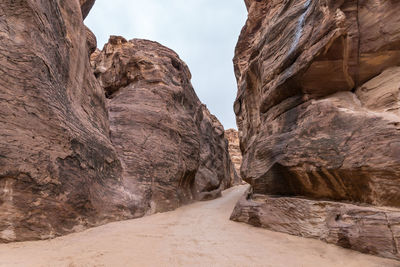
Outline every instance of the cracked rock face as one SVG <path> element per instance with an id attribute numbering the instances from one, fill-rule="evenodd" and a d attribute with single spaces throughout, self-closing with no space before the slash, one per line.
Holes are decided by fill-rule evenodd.
<path id="1" fill-rule="evenodd" d="M 329 1 L 315 0 L 287 1 L 273 0 L 269 1 L 246 1 L 249 15 L 238 42 L 234 61 L 236 77 L 238 81 L 238 94 L 234 107 L 240 134 L 240 144 L 244 155 L 241 173 L 243 179 L 253 185 L 248 204 L 250 204 L 252 195 L 278 195 L 360 203 L 377 206 L 400 207 L 400 118 L 399 114 L 400 38 L 400 1 Z M 378 248 L 369 252 L 388 256 Z M 363 251 L 357 242 L 350 247 Z M 245 207 L 246 200 L 236 208 Z M 267 200 L 265 210 L 271 204 Z M 399 257 L 396 251 L 391 257 Z M 266 213 L 261 216 L 270 216 Z"/>
<path id="2" fill-rule="evenodd" d="M 112 36 L 102 51 L 91 56 L 95 74 L 107 94 L 110 123 L 111 140 L 114 145 L 123 164 L 124 172 L 123 176 L 128 188 L 141 188 L 143 198 L 140 202 L 145 212 L 148 206 L 153 211 L 171 210 L 188 201 L 213 199 L 220 195 L 222 190 L 228 187 L 235 178 L 235 173 L 228 152 L 228 145 L 224 135 L 224 129 L 220 123 L 198 99 L 190 83 L 191 75 L 188 68 L 175 52 L 155 42 L 136 39 L 128 41 L 121 37 Z"/>

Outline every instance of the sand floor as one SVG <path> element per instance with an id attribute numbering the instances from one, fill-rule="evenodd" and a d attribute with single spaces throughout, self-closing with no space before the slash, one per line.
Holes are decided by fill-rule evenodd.
<path id="1" fill-rule="evenodd" d="M 266 266 L 314 266 L 318 267 L 333 266 L 345 267 L 350 266 L 400 266 L 399 262 L 389 260 L 367 255 L 326 244 L 318 240 L 308 239 L 277 233 L 243 224 L 230 221 L 229 217 L 237 200 L 241 197 L 247 186 L 240 186 L 225 191 L 222 198 L 212 201 L 195 203 L 171 212 L 158 214 L 134 220 L 112 223 L 85 231 L 51 240 L 43 241 L 4 244 L 0 245 L 0 266 L 66 266 L 70 267 L 87 266 Z"/>

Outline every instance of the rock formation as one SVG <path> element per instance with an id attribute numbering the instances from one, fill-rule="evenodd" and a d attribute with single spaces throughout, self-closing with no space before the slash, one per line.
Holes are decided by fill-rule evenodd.
<path id="1" fill-rule="evenodd" d="M 203 200 L 215 198 L 221 194 L 221 190 L 228 188 L 235 176 L 228 152 L 227 141 L 224 137 L 224 129 L 220 123 L 197 98 L 190 82 L 191 75 L 188 68 L 175 52 L 155 42 L 136 39 L 129 41 L 117 36 L 112 36 L 102 51 L 92 56 L 92 63 L 95 74 L 106 93 L 111 127 L 111 139 L 123 164 L 124 178 L 130 191 L 139 190 L 136 194 L 144 197 L 139 201 L 142 211 L 146 211 L 148 206 L 157 211 L 171 210 L 192 199 Z"/>
<path id="2" fill-rule="evenodd" d="M 237 174 L 240 176 L 240 169 L 242 161 L 242 155 L 240 149 L 238 131 L 234 129 L 229 129 L 225 131 L 225 135 L 228 141 L 229 145 L 229 153 Z M 239 184 L 242 181 L 238 181 Z"/>
<path id="3" fill-rule="evenodd" d="M 149 42 L 136 41 L 149 57 L 140 61 L 130 60 L 128 72 L 114 73 L 113 82 L 107 92 L 110 98 L 108 105 L 102 88 L 93 73 L 88 56 L 96 46 L 95 36 L 84 26 L 83 21 L 94 1 L 17 1 L 5 0 L 0 3 L 0 242 L 6 242 L 49 238 L 112 221 L 142 216 L 146 213 L 170 209 L 191 200 L 215 197 L 230 184 L 231 166 L 222 127 L 198 100 L 189 82 L 190 76 L 188 69 L 172 51 L 157 45 L 144 48 Z M 136 84 L 126 90 L 138 90 L 132 94 L 116 87 L 133 82 L 132 77 Z M 170 68 L 158 63 L 160 59 L 169 60 Z M 161 49 L 158 55 L 153 49 Z M 104 72 L 99 78 L 103 81 Z"/>
<path id="4" fill-rule="evenodd" d="M 83 19 L 85 19 L 89 13 L 90 9 L 92 8 L 95 3 L 96 0 L 78 0 L 80 1 L 81 11 Z"/>
<path id="5" fill-rule="evenodd" d="M 108 135 L 109 124 L 105 107 L 103 92 L 92 73 L 87 55 L 86 40 L 86 30 L 82 22 L 80 7 L 76 1 L 65 1 L 62 6 L 56 1 L 1 1 L 0 6 L 2 17 L 0 25 L 0 61 L 0 189 L 0 242 L 44 238 L 76 230 L 82 225 L 86 227 L 122 214 L 128 205 L 123 201 L 130 196 L 120 189 L 122 168 Z"/>
<path id="6" fill-rule="evenodd" d="M 373 1 L 369 0 L 347 1 L 318 0 L 286 1 L 277 0 L 265 1 L 247 0 L 246 5 L 249 12 L 247 21 L 241 33 L 237 47 L 234 61 L 236 77 L 238 81 L 238 95 L 234 107 L 240 134 L 240 144 L 244 155 L 241 172 L 243 179 L 251 184 L 251 190 L 236 206 L 232 219 L 292 234 L 317 238 L 360 251 L 399 259 L 400 197 L 400 129 L 399 97 L 400 89 L 400 16 L 400 1 Z"/>

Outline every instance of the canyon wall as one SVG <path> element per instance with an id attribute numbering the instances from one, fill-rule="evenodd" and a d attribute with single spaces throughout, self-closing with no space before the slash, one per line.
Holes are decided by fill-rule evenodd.
<path id="1" fill-rule="evenodd" d="M 228 148 L 231 159 L 234 165 L 235 170 L 238 175 L 239 178 L 240 176 L 240 171 L 242 160 L 242 156 L 240 148 L 239 141 L 238 131 L 234 129 L 229 129 L 225 131 L 225 135 L 227 139 L 229 144 L 229 148 Z M 242 183 L 241 179 L 240 178 L 237 182 L 238 183 Z"/>
<path id="2" fill-rule="evenodd" d="M 68 1 L 18 1 L 6 0 L 0 2 L 0 141 L 0 242 L 7 242 L 50 238 L 112 221 L 133 218 L 159 211 L 169 210 L 190 201 L 217 197 L 222 189 L 230 186 L 232 165 L 228 155 L 227 145 L 222 126 L 199 101 L 190 84 L 190 74 L 186 66 L 175 53 L 158 45 L 143 41 L 136 41 L 137 47 L 144 50 L 136 53 L 149 55 L 148 59 L 136 61 L 128 59 L 128 72 L 113 73 L 111 87 L 102 87 L 94 74 L 88 58 L 96 47 L 96 38 L 83 23 L 83 19 L 88 13 L 93 4 L 94 0 Z M 120 89 L 131 77 L 143 77 L 134 81 L 139 83 L 126 90 Z M 104 85 L 103 76 L 110 72 L 95 73 Z M 169 68 L 158 61 L 162 58 L 168 60 Z M 123 61 L 115 66 L 124 67 Z"/>
<path id="3" fill-rule="evenodd" d="M 116 152 L 109 139 L 109 125 L 104 94 L 93 75 L 87 55 L 86 30 L 83 24 L 80 7 L 76 1 L 63 1 L 62 5 L 56 1 L 7 1 L 0 2 L 0 13 L 3 14 L 0 24 L 1 39 L 0 46 L 0 176 L 0 241 L 15 241 L 50 237 L 58 233 L 73 231 L 81 225 L 93 225 L 123 214 L 128 208 L 129 195 L 122 189 L 121 178 L 122 168 Z"/>
<path id="4" fill-rule="evenodd" d="M 106 92 L 110 123 L 111 140 L 123 164 L 124 178 L 130 191 L 139 190 L 136 194 L 144 198 L 138 201 L 144 213 L 149 206 L 155 211 L 171 210 L 193 199 L 200 200 L 212 199 L 220 195 L 222 190 L 230 186 L 235 177 L 228 151 L 228 146 L 223 127 L 220 123 L 199 100 L 190 82 L 191 76 L 189 69 L 175 52 L 155 42 L 137 39 L 128 41 L 121 37 L 112 36 L 101 52 L 96 52 L 91 57 L 95 75 Z"/>
<path id="5" fill-rule="evenodd" d="M 263 1 L 247 0 L 246 4 L 249 14 L 237 44 L 234 61 L 235 73 L 238 83 L 238 94 L 234 106 L 240 134 L 240 145 L 244 154 L 241 172 L 243 179 L 251 184 L 251 189 L 235 208 L 232 219 L 288 233 L 316 238 L 364 252 L 400 259 L 399 249 L 400 165 L 400 22 L 400 2 L 362 0 L 336 1 L 318 0 L 284 1 L 279 0 Z"/>

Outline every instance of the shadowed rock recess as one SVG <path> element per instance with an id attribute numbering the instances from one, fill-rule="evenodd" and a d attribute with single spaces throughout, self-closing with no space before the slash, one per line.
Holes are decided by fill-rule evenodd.
<path id="1" fill-rule="evenodd" d="M 234 106 L 238 124 L 241 148 L 244 154 L 241 172 L 242 178 L 251 184 L 251 189 L 237 205 L 231 218 L 240 221 L 282 232 L 319 239 L 363 252 L 399 259 L 400 227 L 400 19 L 400 1 L 351 0 L 347 1 L 319 0 L 283 1 L 279 0 L 263 1 L 247 0 L 248 19 L 241 33 L 234 58 L 235 72 L 238 83 L 238 94 Z"/>
<path id="2" fill-rule="evenodd" d="M 200 102 L 191 86 L 189 70 L 174 52 L 153 42 L 137 40 L 128 43 L 121 38 L 111 38 L 104 51 L 93 53 L 99 56 L 96 60 L 98 81 L 93 73 L 88 56 L 96 47 L 96 37 L 82 24 L 95 0 L 79 1 L 20 1 L 6 0 L 0 2 L 0 225 L 0 242 L 6 242 L 50 238 L 108 222 L 142 216 L 153 212 L 170 210 L 191 201 L 215 198 L 234 179 L 223 128 L 216 118 Z M 104 88 L 109 98 L 105 98 Z"/>

